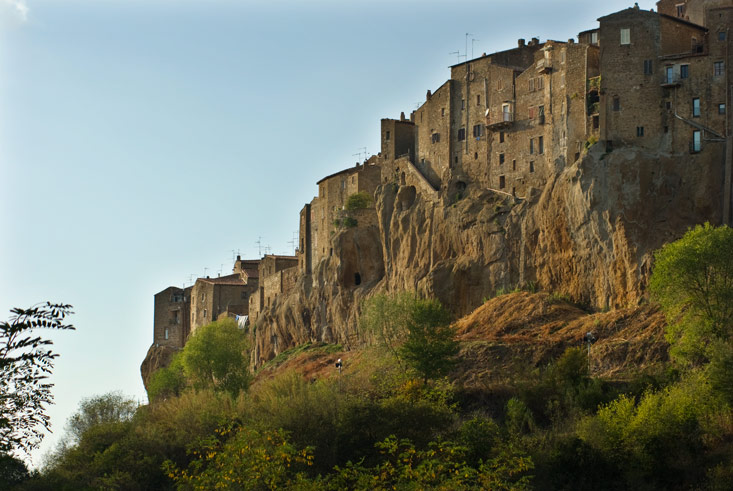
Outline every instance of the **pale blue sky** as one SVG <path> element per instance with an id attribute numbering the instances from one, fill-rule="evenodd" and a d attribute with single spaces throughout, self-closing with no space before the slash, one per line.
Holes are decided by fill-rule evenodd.
<path id="1" fill-rule="evenodd" d="M 138 369 L 152 340 L 153 294 L 171 285 L 190 284 L 190 276 L 231 272 L 232 249 L 251 259 L 257 256 L 257 237 L 275 253 L 288 253 L 300 210 L 316 193 L 316 180 L 354 164 L 362 146 L 371 154 L 379 151 L 379 119 L 409 112 L 447 79 L 458 49 L 463 55 L 467 31 L 469 58 L 474 37 L 474 55 L 515 47 L 518 37 L 565 40 L 597 25 L 595 18 L 634 5 L 628 1 L 481 1 L 279 0 L 263 2 L 211 0 L 0 0 L 0 317 L 7 318 L 9 309 L 48 300 L 74 304 L 76 331 L 52 335 L 59 357 L 53 379 L 57 404 L 49 409 L 55 433 L 44 442 L 44 450 L 52 445 L 81 398 L 116 390 L 146 400 Z M 654 8 L 653 1 L 642 1 L 641 8 Z"/>

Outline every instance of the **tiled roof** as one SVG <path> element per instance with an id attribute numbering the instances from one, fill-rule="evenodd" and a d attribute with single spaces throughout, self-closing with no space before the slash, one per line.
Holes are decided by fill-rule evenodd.
<path id="1" fill-rule="evenodd" d="M 197 281 L 202 281 L 207 282 L 212 284 L 229 285 L 245 285 L 239 274 L 232 274 L 228 275 L 214 278 L 198 278 Z"/>

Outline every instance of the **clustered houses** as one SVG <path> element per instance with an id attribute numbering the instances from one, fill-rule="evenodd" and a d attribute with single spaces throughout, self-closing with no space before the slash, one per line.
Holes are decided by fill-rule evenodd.
<path id="1" fill-rule="evenodd" d="M 731 72 L 730 27 L 733 22 L 733 0 L 659 0 L 656 12 L 633 7 L 600 18 L 598 28 L 580 32 L 577 40 L 559 41 L 519 40 L 516 48 L 479 57 L 451 67 L 451 78 L 433 92 L 428 90 L 425 102 L 407 118 L 381 119 L 381 152 L 362 163 L 319 180 L 318 195 L 300 211 L 299 247 L 296 256 L 265 256 L 262 260 L 240 261 L 233 275 L 213 279 L 201 278 L 188 290 L 171 287 L 155 295 L 155 343 L 182 346 L 189 331 L 224 314 L 249 315 L 252 321 L 294 287 L 300 277 L 311 275 L 322 261 L 333 255 L 332 236 L 348 216 L 348 226 L 362 227 L 377 224 L 374 203 L 361 210 L 345 210 L 349 197 L 360 192 L 372 195 L 380 184 L 414 187 L 411 191 L 430 201 L 454 200 L 469 184 L 522 198 L 543 187 L 549 178 L 580 158 L 586 149 L 597 142 L 608 152 L 627 146 L 679 157 L 701 154 L 710 165 L 724 164 L 721 176 L 725 192 L 724 221 L 730 223 L 733 142 L 731 138 Z M 342 286 L 359 287 L 358 272 L 351 284 Z"/>

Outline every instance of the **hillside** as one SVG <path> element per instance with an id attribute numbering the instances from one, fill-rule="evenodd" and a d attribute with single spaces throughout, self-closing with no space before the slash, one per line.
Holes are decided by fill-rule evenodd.
<path id="1" fill-rule="evenodd" d="M 571 346 L 583 346 L 585 333 L 592 332 L 596 339 L 591 348 L 592 375 L 609 379 L 625 379 L 667 361 L 668 346 L 664 338 L 665 316 L 654 307 L 647 304 L 637 307 L 598 313 L 590 313 L 555 295 L 544 293 L 515 292 L 499 296 L 489 300 L 469 314 L 457 320 L 454 325 L 461 343 L 460 362 L 453 376 L 466 388 L 479 389 L 506 382 L 520 374 L 549 363 Z M 343 358 L 347 370 L 359 370 L 362 354 L 362 349 L 344 351 L 339 345 L 304 345 L 285 353 L 266 365 L 258 373 L 257 380 L 261 382 L 272 378 L 282 372 L 295 371 L 308 380 L 334 377 L 337 373 L 333 365 L 338 358 Z"/>

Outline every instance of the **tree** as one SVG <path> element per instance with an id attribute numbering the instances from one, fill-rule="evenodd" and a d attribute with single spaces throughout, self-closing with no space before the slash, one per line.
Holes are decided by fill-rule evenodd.
<path id="1" fill-rule="evenodd" d="M 370 332 L 394 355 L 420 374 L 424 380 L 444 375 L 454 366 L 458 347 L 454 331 L 450 325 L 450 313 L 436 300 L 421 300 L 413 293 L 403 292 L 396 295 L 377 294 L 365 302 L 360 320 L 361 327 Z"/>
<path id="2" fill-rule="evenodd" d="M 43 437 L 43 429 L 49 430 L 50 426 L 50 419 L 45 413 L 46 405 L 54 402 L 51 392 L 52 384 L 46 381 L 53 368 L 53 360 L 59 356 L 50 350 L 52 341 L 33 335 L 32 331 L 39 328 L 64 330 L 75 329 L 71 324 L 65 324 L 65 318 L 72 313 L 70 305 L 48 303 L 26 309 L 15 308 L 11 310 L 11 316 L 8 322 L 0 322 L 0 453 L 16 449 L 26 452 L 38 447 Z"/>
<path id="3" fill-rule="evenodd" d="M 251 378 L 248 367 L 249 358 L 248 353 L 249 345 L 245 331 L 239 329 L 236 322 L 231 319 L 223 319 L 198 328 L 187 342 L 181 355 L 184 373 L 188 381 L 196 388 L 212 387 L 218 390 L 224 390 L 234 395 L 247 388 Z"/>
<path id="4" fill-rule="evenodd" d="M 674 344 L 673 355 L 690 363 L 699 364 L 710 360 L 710 350 L 717 342 L 729 343 L 733 335 L 733 229 L 726 226 L 716 228 L 707 223 L 688 231 L 681 239 L 666 245 L 655 253 L 655 264 L 650 283 L 650 289 L 653 296 L 661 305 L 670 322 L 667 338 Z"/>
<path id="5" fill-rule="evenodd" d="M 428 379 L 446 375 L 455 365 L 458 352 L 458 343 L 455 339 L 455 331 L 450 325 L 450 314 L 439 301 L 432 299 L 421 300 L 417 298 L 410 308 L 407 326 L 407 338 L 404 344 L 399 349 L 400 356 L 416 371 L 420 374 L 426 383 Z"/>
<path id="6" fill-rule="evenodd" d="M 69 418 L 66 427 L 66 433 L 73 442 L 78 442 L 84 433 L 96 426 L 108 423 L 112 423 L 125 422 L 131 420 L 139 406 L 136 401 L 126 397 L 119 392 L 111 392 L 106 394 L 84 399 L 80 402 L 78 411 Z"/>
<path id="7" fill-rule="evenodd" d="M 395 295 L 377 294 L 371 297 L 364 302 L 360 319 L 360 325 L 362 329 L 372 334 L 390 353 L 399 358 L 398 349 L 407 337 L 407 325 L 411 307 L 417 299 L 413 293 L 403 292 Z"/>

